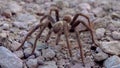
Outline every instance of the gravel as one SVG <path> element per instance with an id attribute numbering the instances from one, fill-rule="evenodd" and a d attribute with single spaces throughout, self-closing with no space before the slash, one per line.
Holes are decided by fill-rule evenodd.
<path id="1" fill-rule="evenodd" d="M 39 40 L 38 40 L 34 55 L 31 55 L 32 48 L 35 41 L 36 36 L 39 31 L 39 29 L 34 32 L 26 41 L 24 45 L 20 50 L 16 51 L 16 50 L 21 44 L 28 32 L 35 26 L 40 23 L 40 19 L 44 16 L 39 15 L 41 14 L 45 14 L 45 15 L 49 14 L 50 9 L 54 7 L 58 7 L 59 9 L 60 20 L 62 20 L 63 16 L 67 14 L 68 15 L 72 16 L 72 19 L 76 13 L 82 13 L 89 17 L 92 24 L 93 31 L 95 32 L 95 40 L 99 45 L 95 51 L 90 51 L 90 46 L 93 46 L 92 42 L 91 37 L 89 32 L 82 32 L 80 35 L 81 45 L 83 45 L 83 49 L 85 54 L 85 62 L 86 68 L 120 68 L 120 65 L 113 61 L 119 61 L 120 49 L 120 42 L 119 44 L 120 38 L 120 12 L 119 5 L 120 1 L 118 0 L 103 0 L 105 1 L 97 0 L 73 0 L 75 1 L 67 0 L 64 1 L 60 0 L 0 0 L 0 51 L 0 60 L 1 58 L 0 64 L 0 68 L 23 68 L 21 67 L 28 68 L 78 68 L 85 68 L 82 66 L 80 53 L 78 47 L 78 42 L 75 40 L 77 39 L 74 33 L 70 33 L 69 35 L 69 39 L 71 47 L 71 50 L 73 54 L 72 60 L 69 59 L 71 59 L 69 55 L 67 46 L 66 41 L 63 34 L 61 38 L 60 37 L 59 44 L 55 46 L 56 36 L 58 36 L 54 33 L 52 33 L 47 45 L 44 42 L 48 33 L 49 29 L 47 28 L 44 30 Z M 79 24 L 76 28 L 78 30 L 83 30 L 85 29 L 84 25 Z M 82 16 L 79 16 L 78 20 L 84 21 L 87 24 L 88 21 Z M 96 63 L 95 61 L 100 61 L 105 62 L 102 64 Z M 54 12 L 50 15 L 55 19 L 55 14 Z M 1 61 L 5 59 L 5 63 Z M 1 56 L 6 56 L 2 59 Z M 43 23 L 47 22 L 45 20 Z M 74 66 L 73 63 L 73 62 L 70 61 L 74 61 Z M 15 61 L 15 66 L 14 64 Z"/>

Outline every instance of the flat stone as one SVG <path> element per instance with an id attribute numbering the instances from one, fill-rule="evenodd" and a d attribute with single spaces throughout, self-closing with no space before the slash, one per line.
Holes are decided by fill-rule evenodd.
<path id="1" fill-rule="evenodd" d="M 37 68 L 58 68 L 55 61 L 49 61 L 44 63 L 47 65 L 40 66 Z"/>
<path id="2" fill-rule="evenodd" d="M 104 66 L 107 68 L 120 68 L 120 58 L 117 56 L 116 55 L 109 57 L 106 61 L 105 59 Z"/>
<path id="3" fill-rule="evenodd" d="M 100 53 L 94 54 L 94 57 L 95 61 L 102 61 L 108 58 L 108 54 L 107 54 L 103 52 L 98 52 Z"/>
<path id="4" fill-rule="evenodd" d="M 100 44 L 100 48 L 105 52 L 109 54 L 116 55 L 120 55 L 120 42 L 116 41 L 112 41 L 108 42 L 101 42 Z"/>
<path id="5" fill-rule="evenodd" d="M 21 50 L 17 51 L 15 51 L 14 54 L 16 54 L 19 58 L 23 58 L 24 56 L 23 51 Z"/>
<path id="6" fill-rule="evenodd" d="M 26 63 L 29 68 L 36 68 L 37 66 L 37 59 L 29 59 Z"/>
<path id="7" fill-rule="evenodd" d="M 48 59 L 52 59 L 55 55 L 55 52 L 51 49 L 50 48 L 42 50 L 42 54 L 44 58 Z"/>
<path id="8" fill-rule="evenodd" d="M 104 36 L 105 30 L 104 28 L 100 28 L 96 29 L 96 34 L 98 39 L 100 39 Z"/>
<path id="9" fill-rule="evenodd" d="M 0 66 L 3 68 L 22 68 L 23 64 L 22 62 L 23 62 L 21 59 L 16 56 L 16 55 L 6 48 L 2 46 L 0 46 Z"/>
<path id="10" fill-rule="evenodd" d="M 117 40 L 120 40 L 120 32 L 114 31 L 112 33 L 112 37 Z"/>

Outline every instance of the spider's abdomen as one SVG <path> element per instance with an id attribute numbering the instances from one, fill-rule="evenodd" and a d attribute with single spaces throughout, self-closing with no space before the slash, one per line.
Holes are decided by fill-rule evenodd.
<path id="1" fill-rule="evenodd" d="M 56 22 L 53 26 L 53 30 L 56 34 L 57 33 L 61 30 L 63 29 L 63 21 L 60 21 Z"/>

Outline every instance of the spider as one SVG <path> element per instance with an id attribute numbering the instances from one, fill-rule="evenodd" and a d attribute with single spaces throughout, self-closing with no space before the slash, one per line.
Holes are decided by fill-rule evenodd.
<path id="1" fill-rule="evenodd" d="M 29 36 L 39 28 L 40 28 L 39 32 L 36 37 L 35 40 L 33 47 L 32 54 L 34 53 L 36 46 L 37 41 L 40 37 L 45 28 L 48 27 L 49 29 L 48 35 L 46 36 L 45 43 L 46 41 L 46 44 L 49 39 L 52 32 L 55 32 L 53 33 L 57 34 L 56 43 L 55 41 L 56 45 L 57 45 L 60 39 L 60 37 L 63 33 L 65 35 L 65 39 L 66 39 L 67 46 L 69 53 L 70 57 L 72 57 L 72 54 L 69 41 L 68 39 L 69 33 L 75 33 L 79 47 L 81 58 L 83 65 L 85 65 L 84 61 L 84 57 L 82 45 L 80 41 L 80 38 L 79 33 L 86 31 L 90 31 L 91 37 L 92 35 L 92 40 L 95 45 L 98 46 L 95 41 L 94 36 L 93 29 L 90 21 L 88 16 L 85 15 L 81 13 L 74 14 L 76 15 L 73 17 L 69 15 L 65 15 L 60 21 L 59 14 L 59 10 L 54 8 L 50 9 L 50 10 L 49 14 L 45 15 L 41 18 L 40 23 L 33 28 L 30 32 L 28 32 L 27 36 L 26 36 L 21 45 L 17 50 L 18 50 L 22 47 Z M 86 28 L 85 30 L 78 31 L 76 28 L 80 23 L 84 25 Z M 82 20 L 78 20 L 79 15 L 80 16 L 82 16 L 86 18 L 88 22 L 88 24 L 87 24 L 83 21 Z M 54 13 L 55 11 L 55 21 L 54 19 L 51 15 L 53 11 Z"/>

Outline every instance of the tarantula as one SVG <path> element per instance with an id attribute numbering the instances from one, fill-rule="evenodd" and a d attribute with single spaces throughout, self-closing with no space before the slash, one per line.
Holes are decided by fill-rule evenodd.
<path id="1" fill-rule="evenodd" d="M 68 50 L 69 50 L 69 54 L 71 58 L 72 57 L 72 53 L 70 48 L 70 44 L 68 38 L 69 33 L 73 33 L 73 31 L 76 35 L 77 40 L 79 47 L 81 53 L 80 53 L 83 65 L 85 65 L 84 60 L 83 50 L 82 45 L 80 41 L 79 33 L 82 32 L 86 31 L 90 31 L 92 38 L 93 43 L 97 46 L 98 46 L 95 41 L 94 38 L 93 31 L 90 20 L 89 21 L 89 17 L 81 13 L 77 13 L 73 18 L 69 15 L 65 15 L 60 21 L 59 14 L 59 13 L 58 9 L 57 9 L 53 8 L 55 9 L 50 9 L 50 11 L 48 15 L 44 15 L 41 19 L 39 25 L 35 26 L 27 35 L 21 45 L 17 50 L 18 50 L 22 47 L 29 36 L 39 28 L 40 28 L 40 30 L 36 37 L 33 47 L 32 54 L 34 53 L 36 46 L 37 41 L 40 37 L 44 29 L 47 27 L 50 29 L 46 38 L 45 43 L 46 41 L 46 44 L 49 39 L 52 32 L 56 33 L 57 35 L 56 41 L 56 45 L 57 45 L 60 39 L 60 36 L 63 34 L 65 34 L 66 41 Z M 85 30 L 78 31 L 76 28 L 80 23 L 84 25 L 86 28 Z M 88 24 L 87 24 L 83 21 L 82 20 L 78 20 L 76 19 L 80 16 L 81 16 L 85 17 L 88 21 Z M 54 20 L 54 19 L 51 15 L 53 11 L 55 12 L 55 16 L 56 20 Z"/>

